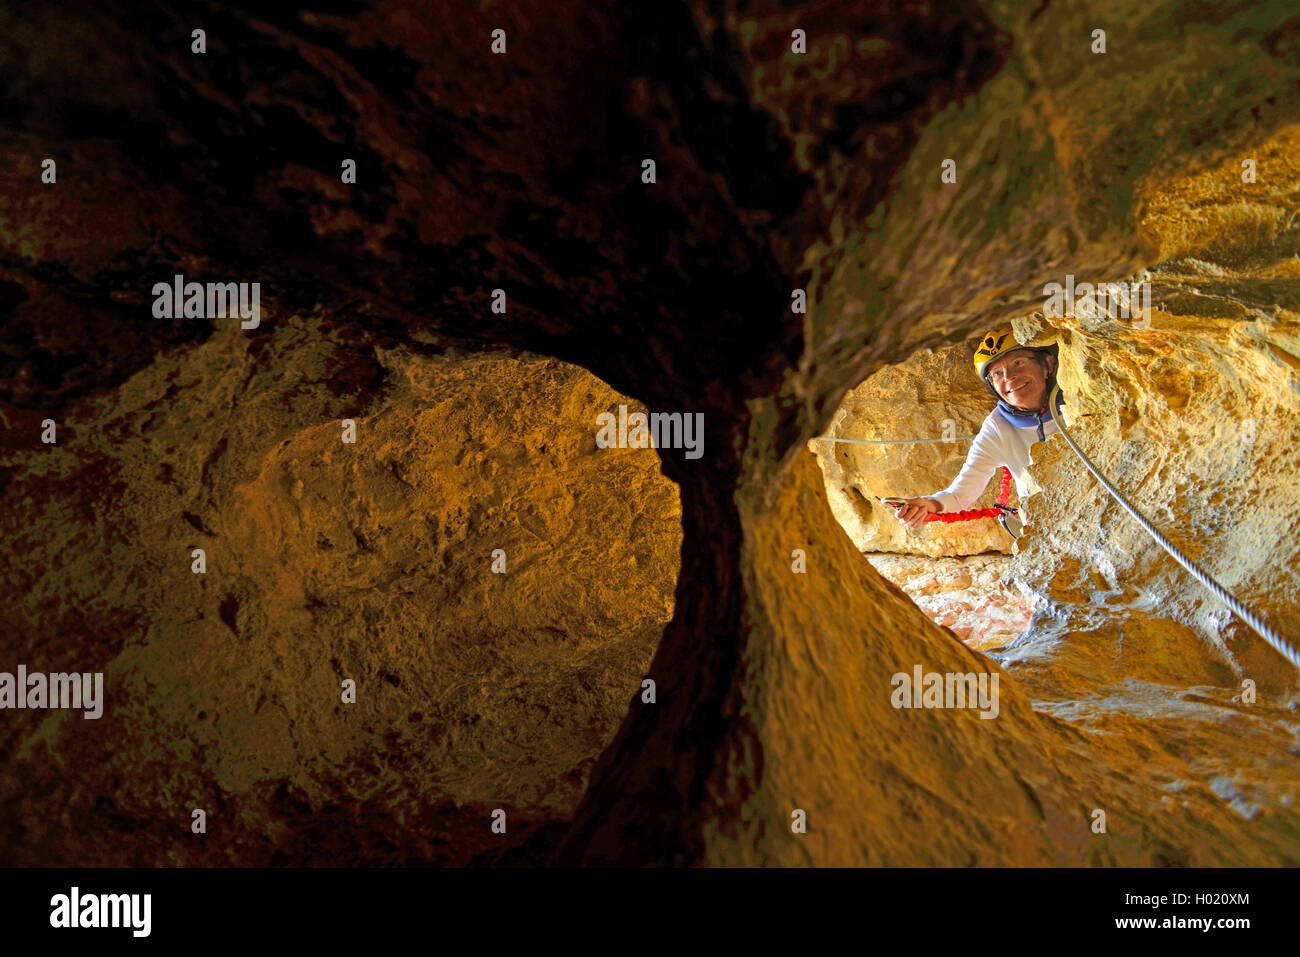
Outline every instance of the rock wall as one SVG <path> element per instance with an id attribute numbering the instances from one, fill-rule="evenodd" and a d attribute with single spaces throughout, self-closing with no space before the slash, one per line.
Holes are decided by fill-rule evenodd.
<path id="1" fill-rule="evenodd" d="M 1011 561 L 1009 556 L 987 554 L 965 559 L 931 559 L 926 557 L 874 554 L 867 556 L 873 568 L 897 585 L 936 623 L 948 628 L 971 649 L 982 650 L 999 648 L 1019 638 L 1030 625 L 1032 616 L 1030 604 L 1015 583 L 1006 579 Z"/>
<path id="2" fill-rule="evenodd" d="M 1294 226 L 1300 169 L 1294 158 L 1300 129 L 1291 126 L 1258 147 L 1154 193 L 1144 222 L 1165 257 L 1149 271 L 1153 303 L 1148 329 L 1105 318 L 1068 318 L 1061 322 L 1063 388 L 1077 397 L 1077 441 L 1140 510 L 1208 572 L 1294 644 L 1298 629 L 1295 529 L 1300 525 L 1298 437 L 1300 325 L 1296 282 L 1300 233 Z M 1099 622 L 1089 644 L 1111 635 L 1116 651 L 1107 668 L 1125 670 L 1131 656 L 1136 674 L 1159 680 L 1124 643 L 1123 629 L 1150 628 L 1153 615 L 1174 633 L 1191 632 L 1183 661 L 1208 655 L 1230 664 L 1238 682 L 1247 676 L 1282 702 L 1295 701 L 1298 674 L 1175 563 L 1093 482 L 1062 442 L 1049 442 L 1040 469 L 1051 485 L 1042 506 L 1056 521 L 1037 525 L 1018 567 L 1057 603 L 1089 607 L 1079 618 Z M 1245 158 L 1253 158 L 1269 175 L 1243 194 L 1241 175 Z M 1226 220 L 1254 225 L 1210 233 L 1205 223 Z M 1044 334 L 1046 322 L 1032 319 L 1020 325 L 1026 335 Z M 1156 668 L 1167 676 L 1177 667 L 1162 657 Z"/>
<path id="3" fill-rule="evenodd" d="M 1070 433 L 1094 463 L 1158 529 L 1293 645 L 1299 632 L 1294 531 L 1300 524 L 1297 400 L 1297 231 L 1294 227 L 1300 169 L 1293 160 L 1298 130 L 1290 126 L 1271 139 L 1202 173 L 1164 185 L 1149 197 L 1141 225 L 1165 257 L 1139 276 L 1150 284 L 1153 307 L 1147 320 L 1103 317 L 1086 310 L 1049 321 L 1040 313 L 1016 318 L 1015 327 L 1025 343 L 1060 342 Z M 948 585 L 941 573 L 872 557 L 937 620 L 1002 664 L 1035 696 L 1035 709 L 1134 747 L 1150 760 L 1132 773 L 1159 786 L 1169 807 L 1191 792 L 1216 797 L 1243 821 L 1288 820 L 1297 795 L 1295 712 L 1300 705 L 1300 674 L 1159 548 L 1099 485 L 1059 435 L 1036 447 L 1034 475 L 1044 489 L 1027 503 L 1031 521 L 1006 574 L 1036 606 L 1031 629 L 1005 647 L 986 613 L 991 642 L 961 617 L 969 604 L 960 593 L 927 600 L 921 574 L 938 590 Z M 886 380 L 879 373 L 851 395 L 836 421 L 852 420 L 856 393 L 879 381 L 877 406 L 896 400 L 904 411 L 894 428 L 950 414 L 943 391 L 917 402 L 915 356 Z M 836 486 L 877 480 L 868 454 L 833 483 L 822 455 L 833 504 Z M 1242 196 L 1243 160 L 1268 170 L 1268 181 Z M 886 537 L 863 535 L 854 515 L 836 515 L 861 547 L 879 547 Z M 985 582 L 987 600 L 996 603 L 994 585 Z M 889 423 L 877 407 L 872 421 Z"/>
<path id="4" fill-rule="evenodd" d="M 1080 481 L 1054 442 L 1040 461 L 1044 523 L 1016 560 L 1043 597 L 1035 630 L 994 658 L 970 651 L 874 571 L 833 517 L 809 439 L 822 434 L 850 388 L 924 350 L 958 346 L 994 323 L 1032 317 L 1046 281 L 1119 279 L 1159 265 L 1166 299 L 1149 331 L 1062 319 L 1063 385 L 1078 397 L 1079 439 L 1179 535 L 1229 538 L 1206 562 L 1280 625 L 1294 616 L 1293 561 L 1289 413 L 1294 385 L 1294 173 L 1286 159 L 1300 86 L 1299 20 L 1274 3 L 1203 7 L 1131 2 L 1104 5 L 1007 3 L 791 9 L 773 4 L 516 4 L 508 58 L 493 59 L 480 10 L 389 5 L 348 13 L 206 11 L 209 52 L 190 54 L 191 17 L 170 7 L 114 3 L 5 11 L 0 56 L 12 86 L 0 196 L 7 662 L 40 648 L 51 668 L 125 658 L 110 674 L 130 745 L 63 720 L 4 717 L 4 859 L 32 863 L 440 861 L 666 864 L 1295 864 L 1294 675 L 1275 653 L 1227 622 Z M 663 616 L 676 531 L 670 492 L 644 471 L 580 467 L 567 491 L 548 475 L 546 510 L 499 481 L 592 428 L 583 419 L 623 395 L 652 409 L 705 415 L 705 455 L 660 449 L 660 468 L 680 494 L 681 551 L 671 619 L 642 667 Z M 274 700 L 247 684 L 245 641 L 285 671 L 258 681 L 332 683 L 326 653 L 375 678 L 388 724 L 352 729 L 284 688 Z M 262 328 L 152 320 L 149 289 L 174 274 L 263 284 Z M 474 615 L 484 647 L 525 651 L 513 666 L 468 660 L 437 711 L 416 708 L 438 656 L 414 637 L 447 614 Z M 999 676 L 999 714 L 893 707 L 892 677 L 914 669 Z M 448 557 L 479 536 L 476 495 L 500 504 L 484 530 L 506 535 L 527 590 L 499 596 Z M 245 571 L 202 600 L 166 585 L 171 552 L 225 538 Z M 560 733 L 582 733 L 581 748 L 528 739 L 518 757 L 548 766 L 519 778 L 465 724 L 510 748 L 496 703 Z M 544 355 L 586 368 L 616 392 L 546 385 L 554 366 L 480 366 L 472 350 Z M 504 838 L 488 832 L 487 805 L 437 805 L 512 790 L 542 810 Z M 405 379 L 386 357 L 441 356 L 442 385 L 396 408 Z M 489 406 L 527 409 L 534 391 L 553 426 L 474 435 Z M 202 841 L 181 828 L 202 768 L 215 818 L 234 824 Z M 370 422 L 366 460 L 324 459 L 341 417 Z M 178 430 L 122 474 L 102 451 L 173 423 Z M 1258 419 L 1254 444 L 1214 444 L 1222 403 Z M 580 533 L 606 484 L 647 495 Z M 157 595 L 184 612 L 208 655 L 196 664 Z M 1254 495 L 1259 520 L 1230 526 L 1215 509 Z M 514 666 L 530 676 L 515 694 L 478 683 Z M 556 542 L 567 547 L 571 588 L 541 561 Z M 39 443 L 44 418 L 62 423 L 66 447 Z M 461 397 L 505 377 L 481 413 Z M 1259 157 L 1257 191 L 1226 174 Z M 600 701 L 625 710 L 607 747 Z M 656 680 L 657 701 L 644 702 L 628 672 Z M 1258 680 L 1260 700 L 1233 702 L 1245 675 Z M 39 182 L 43 157 L 59 159 L 58 185 Z M 808 54 L 790 52 L 792 27 L 808 30 Z M 342 641 L 314 623 L 351 623 Z M 1090 49 L 1100 21 L 1111 50 Z"/>
<path id="5" fill-rule="evenodd" d="M 416 354 L 401 347 L 368 356 L 383 384 L 355 422 L 356 443 L 343 442 L 348 412 L 361 396 L 336 370 L 347 367 L 343 345 L 318 317 L 273 315 L 269 337 L 255 353 L 234 323 L 198 348 L 162 356 L 110 394 L 76 403 L 60 417 L 59 441 L 39 455 L 7 448 L 3 530 L 10 561 L 0 590 L 6 669 L 104 671 L 107 690 L 103 717 L 89 721 L 70 711 L 5 711 L 0 803 L 7 809 L 0 856 L 11 863 L 146 864 L 462 863 L 492 844 L 480 822 L 501 806 L 515 829 L 573 811 L 599 750 L 611 739 L 671 614 L 680 547 L 680 503 L 651 450 L 596 448 L 596 415 L 629 401 L 586 372 L 554 360 Z M 206 811 L 209 831 L 201 840 L 188 833 L 193 808 Z M 356 682 L 355 704 L 343 704 L 345 678 Z M 204 549 L 205 574 L 192 573 L 195 548 Z"/>

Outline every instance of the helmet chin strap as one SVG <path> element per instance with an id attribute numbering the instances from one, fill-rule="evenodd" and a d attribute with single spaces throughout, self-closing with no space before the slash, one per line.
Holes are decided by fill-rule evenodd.
<path id="1" fill-rule="evenodd" d="M 1041 407 L 1035 411 L 1017 406 L 1012 406 L 1018 411 L 1028 414 L 1034 414 L 1038 417 L 1037 436 L 1040 442 L 1045 441 L 1044 425 L 1043 416 L 1053 404 L 1055 394 L 1059 392 L 1059 385 L 1055 380 L 1055 372 L 1053 368 L 1049 373 L 1045 382 Z"/>
<path id="2" fill-rule="evenodd" d="M 1043 396 L 1040 407 L 1036 410 L 1014 406 L 1015 410 L 1028 414 L 1033 414 L 1038 418 L 1037 429 L 1037 437 L 1040 442 L 1045 441 L 1044 424 L 1044 417 L 1052 403 L 1054 393 L 1059 392 L 1059 385 L 1054 381 L 1054 377 L 1050 376 L 1044 387 Z"/>

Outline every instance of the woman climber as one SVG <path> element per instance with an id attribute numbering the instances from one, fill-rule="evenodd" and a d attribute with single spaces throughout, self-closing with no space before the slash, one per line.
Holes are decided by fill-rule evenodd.
<path id="1" fill-rule="evenodd" d="M 1056 410 L 1059 415 L 1065 399 L 1056 388 L 1057 346 L 1037 347 L 1020 346 L 1009 327 L 986 334 L 975 351 L 974 364 L 978 376 L 998 401 L 995 409 L 987 416 L 968 453 L 959 475 L 947 489 L 929 496 L 907 499 L 895 509 L 898 519 L 910 528 L 919 528 L 935 514 L 965 510 L 979 497 L 998 468 L 1005 466 L 1013 477 L 1021 503 L 1038 488 L 1025 471 L 1030 463 L 1030 446 L 1059 430 L 1048 409 L 1049 396 L 1056 394 Z M 1019 537 L 1020 525 L 1012 509 L 1003 509 L 1001 520 L 1013 537 Z"/>

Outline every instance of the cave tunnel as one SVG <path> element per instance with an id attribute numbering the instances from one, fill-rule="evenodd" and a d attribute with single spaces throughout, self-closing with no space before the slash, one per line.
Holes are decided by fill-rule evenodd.
<path id="1" fill-rule="evenodd" d="M 496 8 L 332 1 L 299 10 L 128 4 L 5 7 L 0 53 L 7 81 L 0 237 L 1 672 L 103 673 L 107 698 L 98 720 L 51 708 L 5 709 L 0 727 L 0 863 L 25 866 L 368 865 L 1296 865 L 1300 672 L 1184 572 L 1103 491 L 1058 435 L 1036 446 L 1021 540 L 989 521 L 906 531 L 877 502 L 942 489 L 962 462 L 962 442 L 880 447 L 831 442 L 970 435 L 992 407 L 969 358 L 984 331 L 1010 324 L 1019 343 L 1056 342 L 1071 435 L 1144 514 L 1281 635 L 1300 635 L 1300 221 L 1300 22 L 1283 4 L 1028 4 L 522 3 Z M 1067 279 L 1149 284 L 1150 322 L 1077 309 L 1044 315 L 1043 288 Z M 997 677 L 997 710 L 896 706 L 893 677 L 915 672 Z M 260 315 L 158 316 L 155 283 L 259 283 Z M 655 413 L 703 417 L 700 451 L 628 437 L 628 422 Z M 188 826 L 197 807 L 223 836 L 215 841 Z M 601 415 L 617 420 L 618 443 L 599 440 Z M 1094 51 L 1099 19 L 1112 49 Z"/>

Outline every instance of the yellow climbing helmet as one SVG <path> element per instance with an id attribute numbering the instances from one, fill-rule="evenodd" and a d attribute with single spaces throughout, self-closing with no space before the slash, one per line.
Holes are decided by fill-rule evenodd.
<path id="1" fill-rule="evenodd" d="M 980 342 L 975 351 L 973 362 L 978 377 L 983 381 L 985 371 L 991 362 L 1013 350 L 1028 348 L 1017 342 L 1009 325 L 1000 329 L 989 332 Z"/>

